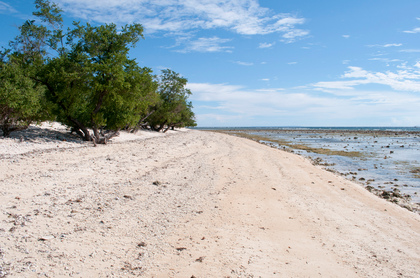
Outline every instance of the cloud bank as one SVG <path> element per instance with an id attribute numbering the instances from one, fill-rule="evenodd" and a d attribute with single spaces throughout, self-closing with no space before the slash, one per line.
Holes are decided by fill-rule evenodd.
<path id="1" fill-rule="evenodd" d="M 394 72 L 388 71 L 383 73 L 381 72 L 370 72 L 358 67 L 348 67 L 349 71 L 342 75 L 342 78 L 347 79 L 354 79 L 352 80 L 335 81 L 325 82 L 319 82 L 313 85 L 317 89 L 327 92 L 331 92 L 331 89 L 347 90 L 351 90 L 360 85 L 374 84 L 377 85 L 386 85 L 397 91 L 408 91 L 420 93 L 420 69 L 417 64 L 413 67 L 409 67 L 405 66 L 404 69 Z"/>
<path id="2" fill-rule="evenodd" d="M 327 81 L 289 89 L 249 89 L 245 87 L 225 84 L 194 83 L 187 85 L 193 93 L 192 99 L 198 111 L 198 122 L 200 126 L 257 126 L 263 124 L 269 126 L 305 125 L 309 126 L 326 125 L 337 122 L 336 119 L 340 119 L 341 125 L 355 125 L 359 122 L 374 126 L 390 126 L 394 125 L 403 126 L 418 125 L 420 121 L 420 114 L 417 109 L 420 105 L 420 62 L 411 67 L 406 68 L 396 72 L 371 72 L 359 67 L 349 67 L 339 81 Z M 363 85 L 382 86 L 375 88 L 356 88 Z M 253 119 L 260 119 L 262 122 L 257 122 Z"/>
<path id="3" fill-rule="evenodd" d="M 158 1 L 150 0 L 56 0 L 63 9 L 74 16 L 82 19 L 101 23 L 112 22 L 123 24 L 135 22 L 143 24 L 147 33 L 155 33 L 160 32 L 179 33 L 205 29 L 207 30 L 220 28 L 242 35 L 264 35 L 274 33 L 280 33 L 283 39 L 288 42 L 307 35 L 308 31 L 296 27 L 305 23 L 305 19 L 286 13 L 275 13 L 271 10 L 260 6 L 257 0 L 232 0 L 228 1 L 220 0 L 162 0 Z"/>

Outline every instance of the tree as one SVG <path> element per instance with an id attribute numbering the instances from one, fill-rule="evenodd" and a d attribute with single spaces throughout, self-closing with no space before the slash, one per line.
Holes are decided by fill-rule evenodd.
<path id="1" fill-rule="evenodd" d="M 168 129 L 176 127 L 195 126 L 195 117 L 192 108 L 192 104 L 186 99 L 191 95 L 191 91 L 186 88 L 187 79 L 181 76 L 177 73 L 169 69 L 163 70 L 158 82 L 159 83 L 158 92 L 160 97 L 160 101 L 155 110 L 157 110 L 149 117 L 149 123 L 152 130 L 161 131 L 162 129 L 165 133 Z"/>
<path id="2" fill-rule="evenodd" d="M 156 84 L 149 68 L 140 68 L 134 60 L 128 58 L 129 45 L 137 42 L 142 33 L 142 27 L 138 24 L 126 26 L 118 31 L 115 24 L 108 24 L 95 27 L 88 24 L 84 26 L 76 24 L 70 35 L 72 41 L 70 49 L 65 54 L 48 62 L 40 77 L 40 81 L 47 86 L 47 97 L 55 106 L 55 113 L 60 121 L 72 127 L 84 140 L 102 143 L 117 134 L 118 130 L 128 126 L 133 127 L 137 124 L 147 106 L 157 101 L 156 90 Z M 106 135 L 100 132 L 101 128 L 114 131 Z M 93 129 L 93 134 L 89 133 L 89 129 Z"/>
<path id="3" fill-rule="evenodd" d="M 43 99 L 45 88 L 34 79 L 34 73 L 42 66 L 44 57 L 47 53 L 46 49 L 49 45 L 53 47 L 57 45 L 57 38 L 61 35 L 56 31 L 51 32 L 44 26 L 34 24 L 35 20 L 29 20 L 19 27 L 20 34 L 9 44 L 11 48 L 0 53 L 0 126 L 4 136 L 9 136 L 12 131 L 26 129 L 32 122 L 48 119 L 48 110 Z M 54 21 L 60 24 L 62 20 L 58 14 L 60 11 L 55 5 L 51 5 L 50 18 L 44 21 Z M 37 7 L 46 6 L 43 1 L 35 1 Z"/>
<path id="4" fill-rule="evenodd" d="M 187 80 L 171 70 L 163 71 L 162 77 L 156 80 L 149 68 L 139 66 L 135 60 L 129 58 L 129 52 L 143 36 L 143 27 L 139 24 L 126 25 L 119 28 L 114 24 L 107 24 L 96 26 L 75 22 L 71 28 L 64 32 L 61 10 L 57 5 L 46 0 L 35 0 L 36 10 L 33 14 L 42 22 L 28 20 L 19 28 L 20 34 L 10 43 L 11 49 L 6 53 L 13 53 L 7 57 L 14 57 L 14 63 L 2 62 L 2 80 L 4 84 L 2 94 L 7 95 L 0 104 L 8 108 L 6 126 L 27 126 L 30 121 L 34 120 L 37 109 L 41 107 L 44 115 L 54 116 L 56 120 L 71 127 L 83 140 L 104 143 L 121 129 L 136 129 L 148 123 L 152 129 L 159 130 L 195 124 L 191 102 L 186 101 L 191 92 L 185 88 Z"/>
<path id="5" fill-rule="evenodd" d="M 44 88 L 38 84 L 26 75 L 27 70 L 18 62 L 16 57 L 10 56 L 6 61 L 6 53 L 3 53 L 0 63 L 0 127 L 3 132 L 3 136 L 8 137 L 12 131 L 25 129 L 34 121 L 43 119 L 42 106 L 40 100 L 44 92 Z"/>
<path id="6" fill-rule="evenodd" d="M 140 68 L 134 60 L 128 58 L 129 51 L 143 36 L 143 27 L 139 24 L 126 25 L 119 30 L 115 24 L 107 24 L 98 26 L 75 24 L 65 34 L 62 24 L 61 10 L 55 4 L 51 4 L 48 0 L 35 0 L 37 11 L 32 13 L 48 26 L 34 24 L 36 21 L 27 21 L 21 28 L 21 35 L 16 38 L 13 44 L 15 49 L 28 60 L 33 60 L 33 57 L 42 57 L 42 63 L 38 64 L 37 70 L 32 79 L 46 87 L 46 97 L 57 120 L 69 126 L 86 141 L 95 141 L 95 143 L 105 143 L 108 139 L 117 134 L 119 129 L 136 126 L 149 106 L 157 103 L 156 84 L 149 68 Z M 111 130 L 106 135 L 102 130 Z M 49 53 L 52 49 L 56 54 Z"/>
<path id="7" fill-rule="evenodd" d="M 38 67 L 43 61 L 47 55 L 51 55 L 48 50 L 53 50 L 64 55 L 65 47 L 63 40 L 64 37 L 62 27 L 63 29 L 63 20 L 61 14 L 62 10 L 54 3 L 51 3 L 47 0 L 35 0 L 35 4 L 37 11 L 33 12 L 33 15 L 40 19 L 45 24 L 35 24 L 36 20 L 27 20 L 23 25 L 19 27 L 20 34 L 12 42 L 11 40 L 10 45 L 15 54 L 19 54 L 24 61 L 29 64 L 37 64 Z"/>

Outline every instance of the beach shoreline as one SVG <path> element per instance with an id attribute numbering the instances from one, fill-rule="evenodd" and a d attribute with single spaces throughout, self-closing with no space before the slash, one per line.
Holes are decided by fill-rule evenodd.
<path id="1" fill-rule="evenodd" d="M 311 164 L 308 159 L 237 137 L 193 130 L 185 130 L 164 134 L 141 134 L 124 141 L 124 135 L 108 145 L 94 147 L 90 143 L 70 142 L 66 137 L 50 140 L 44 138 L 27 141 L 34 149 L 24 153 L 4 154 L 0 159 L 1 208 L 0 251 L 0 277 L 136 277 L 302 277 L 314 276 L 331 277 L 418 277 L 420 273 L 420 216 L 379 198 L 370 193 L 359 185 Z M 10 145 L 22 143 L 16 137 Z"/>
<path id="2" fill-rule="evenodd" d="M 301 155 L 309 159 L 316 165 L 321 165 L 327 170 L 343 176 L 352 181 L 358 183 L 374 194 L 397 204 L 411 211 L 420 213 L 420 180 L 417 173 L 420 169 L 420 162 L 417 158 L 420 153 L 420 145 L 418 140 L 420 131 L 397 129 L 392 130 L 372 128 L 368 129 L 323 128 L 313 129 L 308 128 L 292 129 L 283 128 L 273 129 L 237 129 L 217 129 L 213 131 L 246 138 L 276 148 Z"/>

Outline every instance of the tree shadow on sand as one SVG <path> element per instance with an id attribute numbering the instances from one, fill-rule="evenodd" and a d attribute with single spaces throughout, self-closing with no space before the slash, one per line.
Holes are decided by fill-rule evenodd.
<path id="1" fill-rule="evenodd" d="M 19 131 L 15 131 L 10 134 L 9 138 L 17 139 L 23 142 L 62 142 L 81 143 L 83 142 L 79 136 L 75 134 L 71 134 L 69 130 L 65 129 L 66 128 L 55 129 L 51 127 L 43 127 L 30 125 L 27 129 Z M 3 138 L 3 134 L 0 130 L 0 139 Z"/>

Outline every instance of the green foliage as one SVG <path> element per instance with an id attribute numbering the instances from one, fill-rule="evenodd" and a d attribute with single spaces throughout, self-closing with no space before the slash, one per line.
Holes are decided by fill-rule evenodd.
<path id="1" fill-rule="evenodd" d="M 101 71 L 92 71 L 91 68 L 96 66 L 89 63 L 85 66 L 80 66 L 79 62 L 64 58 L 52 60 L 46 67 L 41 80 L 48 86 L 47 97 L 54 105 L 54 112 L 57 116 L 59 121 L 70 126 L 86 140 L 91 140 L 88 129 L 92 128 L 98 138 L 98 129 L 103 128 L 111 130 L 117 130 L 128 127 L 135 127 L 149 106 L 157 101 L 156 86 L 148 68 L 141 68 L 134 64 L 117 67 L 105 73 Z M 103 76 L 111 75 L 116 79 L 111 82 Z"/>
<path id="2" fill-rule="evenodd" d="M 41 19 L 42 22 L 47 23 L 51 26 L 56 30 L 62 28 L 62 24 L 63 20 L 61 15 L 62 9 L 58 7 L 55 3 L 50 3 L 50 1 L 46 0 L 35 0 L 35 6 L 38 11 L 33 12 L 33 15 L 36 16 Z"/>
<path id="3" fill-rule="evenodd" d="M 44 88 L 28 77 L 25 73 L 25 69 L 20 64 L 16 62 L 14 57 L 10 57 L 9 61 L 1 61 L 0 66 L 0 127 L 3 132 L 3 136 L 9 136 L 12 131 L 24 129 L 28 127 L 31 122 L 43 119 L 42 108 L 40 100 L 44 92 Z"/>
<path id="4" fill-rule="evenodd" d="M 117 130 L 129 127 L 135 127 L 149 106 L 157 103 L 156 86 L 150 68 L 140 68 L 135 61 L 128 58 L 129 51 L 142 37 L 143 27 L 139 24 L 127 25 L 118 30 L 116 24 L 108 24 L 97 26 L 86 24 L 74 23 L 74 29 L 69 31 L 66 36 L 68 49 L 62 51 L 60 56 L 48 60 L 39 75 L 39 79 L 47 88 L 47 98 L 53 105 L 58 120 L 72 127 L 84 140 L 95 140 L 99 142 L 104 139 L 104 134 L 100 134 L 100 129 Z M 48 19 L 57 19 L 44 13 L 52 10 L 47 8 L 35 14 Z M 93 137 L 88 128 L 93 130 Z M 55 22 L 50 20 L 50 24 Z"/>
<path id="5" fill-rule="evenodd" d="M 135 60 L 129 58 L 129 52 L 143 36 L 143 27 L 139 24 L 126 25 L 119 28 L 114 24 L 107 24 L 96 26 L 76 22 L 67 31 L 63 30 L 62 10 L 55 4 L 47 0 L 35 0 L 36 11 L 32 14 L 40 21 L 28 20 L 19 28 L 20 34 L 10 44 L 11 49 L 1 54 L 0 91 L 0 105 L 4 126 L 26 126 L 32 121 L 49 117 L 69 126 L 85 140 L 103 143 L 121 129 L 135 129 L 149 124 L 152 129 L 158 130 L 195 125 L 194 115 L 191 102 L 186 100 L 191 93 L 186 87 L 187 80 L 171 70 L 165 70 L 157 81 L 149 68 L 139 66 Z M 104 129 L 112 132 L 105 134 Z M 5 62 L 8 56 L 10 61 Z"/>
<path id="6" fill-rule="evenodd" d="M 192 104 L 186 99 L 191 95 L 191 91 L 186 88 L 187 79 L 181 76 L 177 73 L 169 69 L 162 70 L 162 74 L 159 80 L 159 85 L 158 92 L 160 96 L 160 102 L 156 109 L 155 113 L 152 114 L 149 120 L 149 123 L 152 129 L 159 131 L 165 128 L 165 131 L 171 128 L 177 127 L 194 126 L 196 125 L 193 112 L 192 111 Z"/>
<path id="7" fill-rule="evenodd" d="M 46 27 L 42 25 L 36 25 L 34 20 L 27 20 L 23 25 L 19 27 L 20 34 L 8 45 L 12 48 L 1 52 L 0 84 L 0 125 L 4 136 L 8 136 L 12 131 L 26 128 L 33 122 L 52 118 L 44 99 L 45 87 L 36 80 L 36 72 L 42 68 L 48 48 L 56 46 L 57 37 L 60 31 L 51 31 Z M 56 18 L 57 22 L 61 22 L 61 16 L 56 16 L 59 11 L 53 4 L 53 13 L 51 18 L 43 22 L 50 22 Z M 40 6 L 44 5 L 44 10 L 47 1 L 38 0 L 34 2 Z"/>

